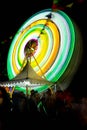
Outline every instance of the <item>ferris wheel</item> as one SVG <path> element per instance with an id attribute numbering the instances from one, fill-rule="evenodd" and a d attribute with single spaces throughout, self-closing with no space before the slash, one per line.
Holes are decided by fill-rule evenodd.
<path id="1" fill-rule="evenodd" d="M 29 62 L 31 67 L 32 67 L 36 74 L 49 82 L 51 82 L 57 85 L 55 86 L 64 90 L 69 86 L 69 82 L 70 82 L 75 72 L 78 67 L 80 57 L 81 49 L 81 45 L 79 39 L 78 41 L 79 33 L 79 32 L 76 26 L 73 21 L 67 14 L 60 10 L 54 11 L 51 10 L 53 9 L 45 9 L 36 13 L 29 18 L 24 23 L 19 29 L 15 35 L 10 46 L 7 59 L 7 71 L 9 80 L 11 80 L 17 76 L 26 65 L 27 63 L 27 59 Z M 38 92 L 41 92 L 45 90 L 49 87 L 49 83 L 48 85 L 43 84 L 45 85 L 40 85 L 36 87 L 31 87 L 34 89 L 38 90 Z M 25 91 L 24 87 L 17 86 L 16 89 L 20 90 Z"/>

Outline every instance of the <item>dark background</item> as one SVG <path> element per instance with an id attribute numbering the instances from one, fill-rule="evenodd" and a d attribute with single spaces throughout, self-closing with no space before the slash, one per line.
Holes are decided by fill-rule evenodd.
<path id="1" fill-rule="evenodd" d="M 40 11 L 47 8 L 51 8 L 53 3 L 53 1 L 51 0 L 34 0 L 28 1 L 24 0 L 26 1 L 4 1 L 0 2 L 0 81 L 4 81 L 8 79 L 7 74 L 7 56 L 9 48 L 11 44 L 12 39 L 16 33 L 17 31 L 26 20 L 31 16 L 38 11 Z M 83 41 L 83 51 L 82 60 L 80 65 L 71 83 L 69 88 L 76 97 L 76 95 L 81 96 L 87 96 L 87 89 L 86 91 L 87 85 L 87 50 L 87 28 L 87 17 L 86 11 L 87 13 L 87 7 L 86 0 L 60 0 L 58 4 L 60 6 L 64 8 L 64 12 L 66 12 L 75 22 L 78 26 L 81 32 L 82 37 Z M 66 7 L 66 5 L 71 4 L 69 3 L 73 3 L 72 7 Z"/>

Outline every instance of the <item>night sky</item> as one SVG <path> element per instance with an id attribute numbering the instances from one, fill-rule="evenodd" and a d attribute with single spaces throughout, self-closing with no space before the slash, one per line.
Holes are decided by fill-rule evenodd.
<path id="1" fill-rule="evenodd" d="M 7 56 L 9 48 L 11 44 L 12 39 L 16 33 L 17 31 L 26 20 L 35 13 L 44 9 L 51 8 L 52 6 L 53 1 L 52 0 L 48 0 L 48 3 L 47 0 L 31 0 L 30 2 L 25 0 L 26 1 L 12 1 L 10 2 L 6 1 L 0 2 L 1 3 L 0 6 L 0 81 L 3 81 L 8 79 L 7 74 Z M 63 7 L 64 7 L 64 12 L 66 12 L 75 22 L 78 26 L 81 32 L 82 37 L 83 41 L 83 51 L 82 60 L 80 65 L 73 79 L 69 88 L 73 91 L 71 92 L 74 93 L 76 95 L 86 96 L 87 94 L 87 89 L 86 91 L 87 83 L 87 62 L 87 41 L 87 20 L 86 15 L 87 17 L 86 11 L 87 13 L 87 7 L 86 0 L 60 0 L 60 1 L 59 5 Z M 73 6 L 69 8 L 66 8 L 66 5 L 72 3 L 73 3 Z"/>

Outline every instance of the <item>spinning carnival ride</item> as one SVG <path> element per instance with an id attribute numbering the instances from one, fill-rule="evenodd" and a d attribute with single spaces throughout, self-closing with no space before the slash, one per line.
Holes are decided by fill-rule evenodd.
<path id="1" fill-rule="evenodd" d="M 26 86 L 30 88 L 30 89 L 34 89 L 38 91 L 38 92 L 42 92 L 46 90 L 48 87 L 52 87 L 56 86 L 57 89 L 61 89 L 64 90 L 68 87 L 71 80 L 74 74 L 75 73 L 79 63 L 81 55 L 81 38 L 78 40 L 80 36 L 78 30 L 76 26 L 72 21 L 67 14 L 60 10 L 54 11 L 51 10 L 53 9 L 45 9 L 43 10 L 38 12 L 31 16 L 20 28 L 17 32 L 12 42 L 8 53 L 7 64 L 7 70 L 9 81 L 4 82 L 0 83 L 0 86 L 6 86 L 10 87 L 14 86 L 16 90 L 22 91 L 25 92 L 26 90 Z"/>

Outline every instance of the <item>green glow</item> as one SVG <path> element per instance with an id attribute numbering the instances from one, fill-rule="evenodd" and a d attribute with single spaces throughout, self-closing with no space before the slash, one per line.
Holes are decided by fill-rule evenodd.
<path id="1" fill-rule="evenodd" d="M 60 52 L 60 57 L 56 56 L 56 58 L 53 64 L 52 63 L 53 67 L 54 68 L 50 68 L 50 70 L 46 75 L 47 80 L 54 82 L 58 81 L 63 75 L 65 71 L 68 67 L 69 64 L 72 57 L 73 52 L 75 47 L 75 33 L 74 26 L 70 18 L 62 11 L 59 11 L 55 12 L 60 14 L 58 15 L 61 15 L 65 20 L 68 26 L 69 30 L 69 32 L 68 32 L 67 31 L 66 27 L 63 22 L 61 23 L 60 23 L 62 27 L 63 34 L 62 34 L 63 39 L 62 52 Z M 14 78 L 14 74 L 15 75 L 12 69 L 12 55 L 14 46 L 20 34 L 18 32 L 20 31 L 18 31 L 14 38 L 12 42 L 8 53 L 7 62 L 7 70 L 9 79 L 10 79 Z M 19 66 L 22 66 L 22 62 L 20 56 L 20 51 L 25 40 L 34 33 L 36 34 L 39 30 L 40 32 L 40 28 L 38 28 L 43 25 L 39 25 L 39 27 L 37 25 L 32 28 L 32 27 L 27 31 L 24 34 L 21 39 L 20 39 L 18 44 L 21 45 L 18 48 L 18 53 L 17 58 Z M 48 27 L 44 28 L 47 29 L 48 32 L 50 36 L 51 41 L 50 44 L 49 44 L 50 48 L 48 48 L 50 52 L 47 52 L 47 56 L 51 56 L 49 54 L 51 51 L 52 45 L 50 45 L 51 44 L 52 44 L 53 37 L 52 33 Z M 49 86 L 45 86 L 47 85 L 43 86 L 42 86 L 34 88 L 33 89 L 37 90 L 39 92 L 45 91 Z M 16 85 L 15 89 L 21 91 L 26 92 L 26 89 L 25 88 L 21 88 L 17 86 Z M 68 45 L 67 46 L 69 46 L 68 48 L 68 53 L 66 49 L 66 44 L 68 43 L 66 42 L 70 42 L 70 44 Z M 41 62 L 42 64 L 47 60 L 45 57 L 44 61 Z M 47 10 L 42 11 L 42 15 L 44 11 L 50 11 L 49 9 Z M 68 34 L 69 33 L 70 36 L 67 39 L 67 36 Z M 64 59 L 64 58 L 65 54 L 67 57 L 65 57 L 67 59 Z M 64 60 L 64 62 L 62 65 L 62 61 Z M 58 21 L 61 22 L 60 18 Z M 24 25 L 23 25 L 20 30 L 22 29 Z M 47 37 L 45 38 L 49 38 L 46 36 L 48 35 L 44 35 Z M 31 19 L 33 17 L 32 15 Z M 68 41 L 69 39 L 71 41 Z M 61 34 L 61 29 L 60 32 Z M 46 32 L 45 30 L 44 33 Z M 48 39 L 46 40 L 49 41 Z M 62 41 L 61 38 L 60 40 Z M 60 67 L 60 71 L 59 69 Z M 40 43 L 40 40 L 39 41 Z"/>

